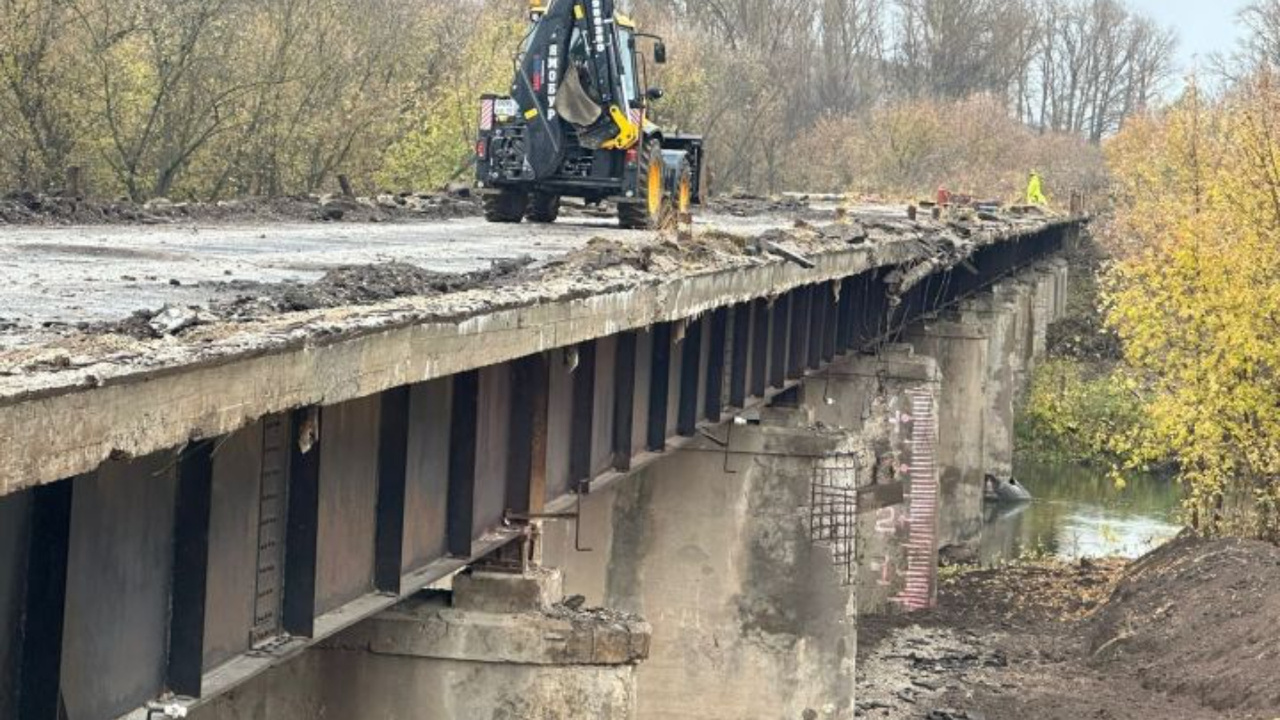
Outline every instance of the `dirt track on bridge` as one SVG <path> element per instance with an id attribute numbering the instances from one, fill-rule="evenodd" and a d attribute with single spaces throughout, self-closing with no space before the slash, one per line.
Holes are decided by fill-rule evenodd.
<path id="1" fill-rule="evenodd" d="M 858 716 L 886 720 L 1157 720 L 1272 720 L 1280 715 L 1280 632 L 1274 619 L 1280 615 L 1280 549 L 1260 542 L 1206 541 L 1184 536 L 1136 563 L 1032 564 L 964 573 L 943 583 L 939 610 L 907 618 L 864 619 L 860 634 Z"/>

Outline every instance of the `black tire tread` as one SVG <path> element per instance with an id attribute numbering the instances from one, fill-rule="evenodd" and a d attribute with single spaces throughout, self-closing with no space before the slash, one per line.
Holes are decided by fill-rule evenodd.
<path id="1" fill-rule="evenodd" d="M 523 192 L 508 190 L 504 190 L 500 192 L 483 196 L 484 214 L 487 222 L 511 224 L 520 223 L 524 218 L 529 202 L 529 196 Z"/>
<path id="2" fill-rule="evenodd" d="M 620 225 L 626 229 L 657 229 L 661 224 L 663 215 L 667 209 L 665 201 L 657 217 L 650 217 L 648 210 L 648 177 L 650 165 L 654 157 L 661 159 L 661 143 L 655 139 L 646 144 L 638 159 L 638 168 L 637 197 L 635 202 L 620 203 L 617 209 Z"/>
<path id="3" fill-rule="evenodd" d="M 561 200 L 559 195 L 543 193 L 534 193 L 530 199 L 525 216 L 528 221 L 543 224 L 555 223 L 558 218 L 560 210 Z"/>

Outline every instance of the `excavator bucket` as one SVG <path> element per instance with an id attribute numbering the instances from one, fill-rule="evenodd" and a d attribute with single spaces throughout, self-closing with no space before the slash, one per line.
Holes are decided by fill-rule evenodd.
<path id="1" fill-rule="evenodd" d="M 566 74 L 564 80 L 555 96 L 554 108 L 558 114 L 573 125 L 584 128 L 594 125 L 603 113 L 602 109 L 588 94 L 582 84 L 577 70 L 572 68 Z"/>

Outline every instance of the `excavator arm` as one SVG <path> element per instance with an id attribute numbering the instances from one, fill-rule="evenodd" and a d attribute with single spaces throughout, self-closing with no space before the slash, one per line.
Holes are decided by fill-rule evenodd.
<path id="1" fill-rule="evenodd" d="M 620 47 L 615 18 L 615 0 L 549 0 L 548 4 L 533 6 L 534 22 L 530 34 L 517 60 L 517 75 L 512 94 L 529 126 L 529 165 L 535 180 L 555 174 L 564 155 L 566 131 L 576 132 L 580 144 L 591 149 L 629 149 L 639 143 L 640 129 L 632 120 L 624 80 L 622 53 L 632 50 Z"/>
<path id="2" fill-rule="evenodd" d="M 514 61 L 515 76 L 508 95 L 482 95 L 475 156 L 477 188 L 484 201 L 486 218 L 492 222 L 555 222 L 563 198 L 579 198 L 589 203 L 613 202 L 621 225 L 628 228 L 657 227 L 688 214 L 690 205 L 698 203 L 703 189 L 703 140 L 700 136 L 673 134 L 646 123 L 646 106 L 663 96 L 658 88 L 642 90 L 647 58 L 637 48 L 637 38 L 653 39 L 653 63 L 666 63 L 666 47 L 659 37 L 638 32 L 634 22 L 616 12 L 618 0 L 530 0 L 531 24 Z"/>

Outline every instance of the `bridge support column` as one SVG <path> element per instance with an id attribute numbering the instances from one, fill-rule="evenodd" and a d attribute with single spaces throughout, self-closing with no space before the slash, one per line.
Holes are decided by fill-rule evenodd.
<path id="1" fill-rule="evenodd" d="M 1070 276 L 1070 263 L 1064 257 L 1053 257 L 1045 263 L 1053 271 L 1055 282 L 1055 298 L 1053 316 L 1054 321 L 1064 318 L 1068 311 Z"/>
<path id="2" fill-rule="evenodd" d="M 960 315 L 967 320 L 984 325 L 988 331 L 988 339 L 983 427 L 983 466 L 986 474 L 1002 480 L 1013 478 L 1013 460 L 1015 437 L 1015 411 L 1014 398 L 1018 391 L 1018 312 L 1019 296 L 1015 283 L 1004 282 L 995 286 L 991 291 L 961 302 Z"/>
<path id="3" fill-rule="evenodd" d="M 963 545 L 977 540 L 982 530 L 985 480 L 985 425 L 987 402 L 988 350 L 991 332 L 980 321 L 949 313 L 941 318 L 921 321 L 907 329 L 907 338 L 918 354 L 936 358 L 942 378 L 938 423 L 938 465 L 940 476 L 938 546 Z"/>
<path id="4" fill-rule="evenodd" d="M 942 383 L 936 359 L 916 354 L 911 345 L 891 345 L 875 356 L 855 356 L 836 362 L 822 374 L 806 381 L 805 395 L 819 422 L 857 434 L 867 451 L 859 478 L 858 507 L 858 607 L 860 616 L 930 607 L 936 601 L 937 529 L 939 508 L 936 456 L 936 416 Z"/>
<path id="5" fill-rule="evenodd" d="M 451 603 L 449 593 L 423 593 L 352 628 L 193 715 L 197 720 L 235 720 L 246 717 L 266 717 L 275 720 L 310 720 L 314 718 L 411 718 L 418 720 L 503 717 L 518 720 L 630 720 L 636 716 L 636 666 L 648 656 L 651 627 L 638 617 L 605 610 L 576 610 L 559 603 L 562 597 L 560 571 L 542 569 L 523 574 L 477 572 L 455 578 Z"/>
<path id="6" fill-rule="evenodd" d="M 647 617 L 654 629 L 651 658 L 638 667 L 638 717 L 647 720 L 772 720 L 776 718 L 852 718 L 855 679 L 856 627 L 854 505 L 859 444 L 846 432 L 815 428 L 808 410 L 775 408 L 763 413 L 759 424 L 724 423 L 613 487 L 594 491 L 585 504 L 581 542 L 594 552 L 575 552 L 572 526 L 548 527 L 544 552 L 548 563 L 564 568 L 567 592 Z"/>
<path id="7" fill-rule="evenodd" d="M 1030 382 L 1033 366 L 1035 289 L 1027 274 L 1023 273 L 999 284 L 1006 297 L 1014 306 L 1014 326 L 1010 360 L 1014 379 L 1014 395 L 1015 405 L 1021 400 Z"/>

